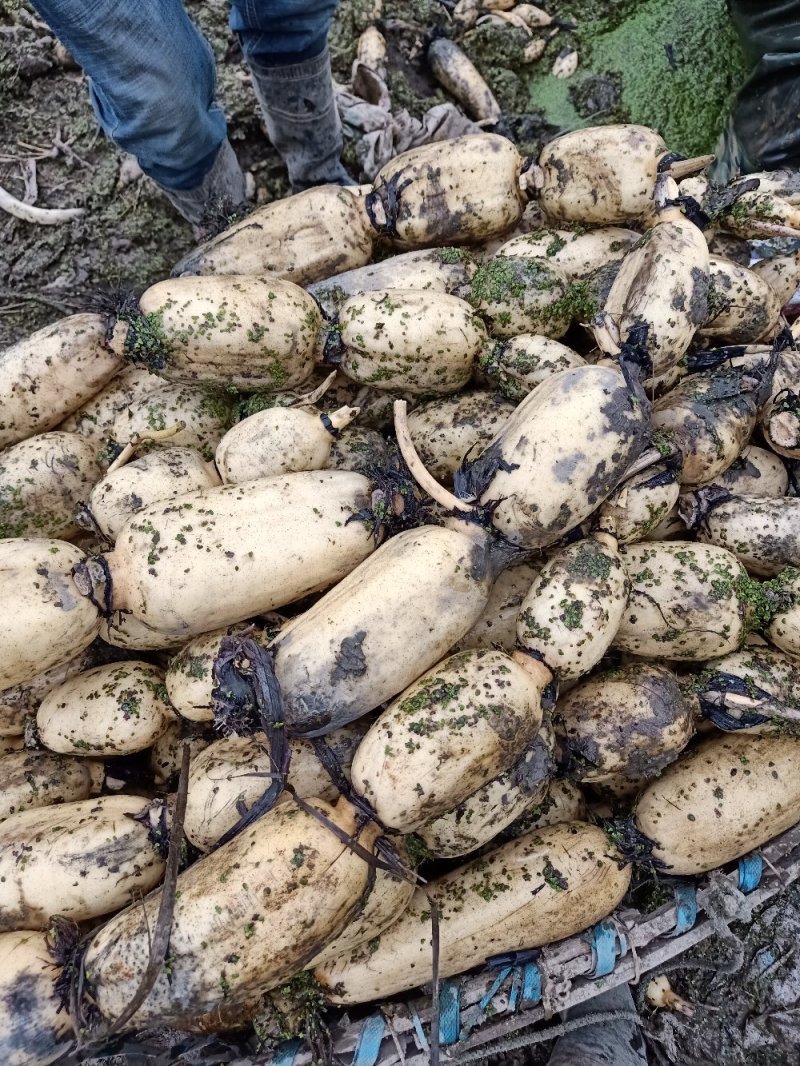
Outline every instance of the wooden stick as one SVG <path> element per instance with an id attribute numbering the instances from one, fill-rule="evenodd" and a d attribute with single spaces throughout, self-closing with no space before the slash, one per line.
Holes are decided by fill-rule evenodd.
<path id="1" fill-rule="evenodd" d="M 697 173 L 703 170 L 714 161 L 715 156 L 712 154 L 699 156 L 683 160 L 679 160 L 671 164 L 669 168 L 669 173 L 677 182 L 683 178 Z"/>
<path id="2" fill-rule="evenodd" d="M 767 236 L 775 236 L 800 237 L 800 230 L 779 224 L 747 219 L 746 223 L 747 227 L 753 234 L 763 234 Z"/>

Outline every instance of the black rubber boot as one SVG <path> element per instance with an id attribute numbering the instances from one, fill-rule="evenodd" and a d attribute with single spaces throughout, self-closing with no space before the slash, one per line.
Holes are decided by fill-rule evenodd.
<path id="1" fill-rule="evenodd" d="M 796 121 L 800 109 L 800 0 L 729 0 L 729 7 L 740 37 L 745 55 L 752 68 L 750 76 L 737 97 L 731 118 L 716 150 L 717 159 L 710 173 L 714 180 L 722 183 L 739 173 L 800 166 L 800 127 Z"/>
<path id="2" fill-rule="evenodd" d="M 625 1017 L 592 1023 L 566 1033 L 557 1040 L 547 1066 L 647 1066 L 645 1046 L 639 1026 L 633 1021 Z M 565 1011 L 561 1017 L 565 1020 L 578 1019 L 597 1012 L 612 1011 L 635 1011 L 634 1001 L 628 986 L 622 985 L 611 989 L 588 1001 Z"/>
<path id="3" fill-rule="evenodd" d="M 297 192 L 321 184 L 355 185 L 341 162 L 342 132 L 335 99 L 328 48 L 314 59 L 287 66 L 266 67 L 250 59 L 249 64 L 256 94 L 264 116 L 267 132 L 271 142 L 285 162 L 293 191 Z"/>
<path id="4" fill-rule="evenodd" d="M 187 221 L 192 224 L 196 236 L 200 235 L 204 225 L 210 217 L 222 211 L 228 211 L 242 204 L 246 198 L 245 178 L 230 142 L 226 139 L 221 146 L 211 169 L 197 189 L 177 190 L 159 186 L 166 197 Z"/>

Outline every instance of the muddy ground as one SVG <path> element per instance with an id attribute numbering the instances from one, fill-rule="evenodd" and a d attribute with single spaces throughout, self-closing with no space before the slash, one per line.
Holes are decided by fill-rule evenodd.
<path id="1" fill-rule="evenodd" d="M 646 1020 L 651 1064 L 677 1063 L 683 1066 L 715 1063 L 719 1066 L 795 1066 L 800 1060 L 800 886 L 794 884 L 756 914 L 750 925 L 734 924 L 731 930 L 741 943 L 716 938 L 701 945 L 680 960 L 699 969 L 681 968 L 669 976 L 674 988 L 696 1005 L 693 1018 L 663 1012 Z M 725 972 L 736 966 L 735 973 Z"/>
<path id="2" fill-rule="evenodd" d="M 69 224 L 45 228 L 0 215 L 0 347 L 81 306 L 92 291 L 106 285 L 143 286 L 163 276 L 192 243 L 191 231 L 136 167 L 98 133 L 88 102 L 84 77 L 29 8 L 12 0 L 0 0 L 0 184 L 21 198 L 27 190 L 39 206 L 85 207 L 85 216 Z M 531 152 L 559 130 L 590 122 L 641 121 L 661 128 L 672 148 L 688 154 L 712 150 L 731 100 L 746 74 L 739 48 L 726 16 L 724 0 L 551 0 L 550 9 L 576 26 L 555 35 L 536 64 L 522 62 L 529 39 L 520 28 L 482 25 L 459 37 L 462 45 L 487 78 L 504 108 L 510 131 L 525 152 Z M 672 976 L 675 987 L 698 1005 L 693 1020 L 674 1016 L 646 1018 L 651 1062 L 729 1066 L 789 1066 L 800 1061 L 800 888 L 792 887 L 747 928 L 741 928 L 743 965 L 734 976 L 714 969 L 685 969 Z M 218 60 L 220 98 L 227 113 L 231 140 L 246 170 L 252 173 L 259 203 L 288 191 L 280 160 L 265 140 L 238 46 L 227 30 L 225 0 L 187 0 L 186 7 L 208 36 Z M 407 108 L 415 116 L 445 97 L 425 68 L 424 47 L 431 33 L 454 34 L 447 3 L 437 0 L 384 0 L 381 25 L 389 43 L 389 84 L 395 109 Z M 358 35 L 370 21 L 376 0 L 344 0 L 330 39 L 336 77 L 345 84 Z M 572 78 L 562 81 L 551 76 L 552 63 L 565 46 L 577 49 L 580 66 Z M 714 966 L 731 952 L 729 943 L 703 944 L 692 961 Z M 547 1059 L 547 1046 L 501 1061 L 534 1063 Z M 344 157 L 355 164 L 351 146 Z"/>
<path id="3" fill-rule="evenodd" d="M 519 27 L 482 24 L 457 34 L 445 0 L 384 0 L 381 24 L 389 45 L 389 84 L 394 110 L 407 109 L 415 116 L 446 97 L 431 79 L 424 60 L 425 44 L 436 33 L 455 35 L 489 82 L 523 151 L 530 152 L 561 129 L 591 122 L 630 120 L 658 125 L 674 149 L 688 154 L 712 149 L 730 100 L 745 76 L 740 51 L 725 13 L 725 0 L 553 0 L 552 11 L 574 27 L 548 36 L 544 55 L 533 64 L 523 61 L 529 38 Z M 47 227 L 0 216 L 0 346 L 82 305 L 88 293 L 105 284 L 143 286 L 163 276 L 193 242 L 187 226 L 147 179 L 99 134 L 87 99 L 85 79 L 29 7 L 14 0 L 0 0 L 0 185 L 21 198 L 28 188 L 39 207 L 84 207 L 84 217 L 69 224 Z M 238 45 L 228 31 L 226 0 L 187 0 L 186 7 L 210 40 L 218 61 L 219 95 L 229 120 L 230 137 L 244 167 L 252 173 L 260 203 L 288 191 L 280 161 L 265 139 Z M 336 78 L 346 84 L 358 35 L 374 18 L 375 0 L 343 0 L 330 40 Z M 579 70 L 567 81 L 552 77 L 551 68 L 560 51 L 569 46 L 578 52 Z M 355 166 L 353 146 L 346 147 L 345 158 Z"/>

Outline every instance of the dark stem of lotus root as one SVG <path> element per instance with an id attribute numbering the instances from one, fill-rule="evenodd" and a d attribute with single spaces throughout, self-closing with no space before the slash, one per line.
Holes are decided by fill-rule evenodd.
<path id="1" fill-rule="evenodd" d="M 240 812 L 240 819 L 224 833 L 211 850 L 224 845 L 273 807 L 285 786 L 291 759 L 291 748 L 284 722 L 284 708 L 282 694 L 275 674 L 272 653 L 249 638 L 227 636 L 221 641 L 220 652 L 214 664 L 214 675 L 217 685 L 212 694 L 215 710 L 215 720 L 231 720 L 226 716 L 252 723 L 253 709 L 257 715 L 258 728 L 262 729 L 267 738 L 272 771 L 270 783 L 263 794 L 248 810 Z"/>

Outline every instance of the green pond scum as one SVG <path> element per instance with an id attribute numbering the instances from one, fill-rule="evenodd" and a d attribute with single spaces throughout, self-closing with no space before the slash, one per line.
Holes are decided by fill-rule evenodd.
<path id="1" fill-rule="evenodd" d="M 655 128 L 663 135 L 670 149 L 688 155 L 712 152 L 736 92 L 744 83 L 748 69 L 724 0 L 588 0 L 561 0 L 557 14 L 574 20 L 578 28 L 569 36 L 579 53 L 579 69 L 572 78 L 561 80 L 550 74 L 553 60 L 569 35 L 561 32 L 550 44 L 541 60 L 531 68 L 528 83 L 530 109 L 540 111 L 550 123 L 567 128 L 621 121 L 635 122 Z"/>

